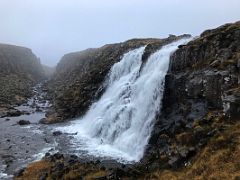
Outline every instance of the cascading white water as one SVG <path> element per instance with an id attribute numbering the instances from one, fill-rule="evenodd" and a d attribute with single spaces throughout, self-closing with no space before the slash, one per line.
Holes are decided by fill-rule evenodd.
<path id="1" fill-rule="evenodd" d="M 161 102 L 164 90 L 165 76 L 167 72 L 171 53 L 177 49 L 178 45 L 185 43 L 189 40 L 183 39 L 165 46 L 149 57 L 147 61 L 141 69 L 142 64 L 142 60 L 141 60 L 145 47 L 142 47 L 131 51 L 125 54 L 120 62 L 116 63 L 112 68 L 107 79 L 107 87 L 105 92 L 100 99 L 100 100 L 92 105 L 84 117 L 74 122 L 69 126 L 60 129 L 66 132 L 78 132 L 78 134 L 74 140 L 75 144 L 85 142 L 85 146 L 80 147 L 87 151 L 91 154 L 97 156 L 108 156 L 123 161 L 138 161 L 143 157 L 145 146 L 147 145 L 154 123 L 155 118 L 161 107 Z"/>

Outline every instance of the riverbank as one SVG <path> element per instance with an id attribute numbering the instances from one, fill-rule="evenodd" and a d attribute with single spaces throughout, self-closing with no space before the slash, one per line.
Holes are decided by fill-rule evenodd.
<path id="1" fill-rule="evenodd" d="M 14 116 L 7 116 L 0 118 L 0 130 L 1 134 L 0 139 L 0 154 L 1 178 L 8 178 L 12 177 L 15 171 L 22 168 L 32 161 L 41 159 L 45 154 L 47 152 L 54 152 L 55 141 L 52 137 L 51 131 L 47 130 L 50 129 L 46 126 L 39 124 L 39 120 L 45 117 L 46 110 L 48 109 L 50 105 L 48 101 L 44 99 L 46 94 L 42 90 L 42 84 L 39 84 L 33 88 L 32 91 L 33 96 L 27 100 L 27 102 L 19 106 L 14 107 L 15 111 L 20 112 Z"/>

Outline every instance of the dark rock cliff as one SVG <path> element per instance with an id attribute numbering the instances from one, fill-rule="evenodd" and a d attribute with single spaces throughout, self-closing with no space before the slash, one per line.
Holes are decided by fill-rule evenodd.
<path id="1" fill-rule="evenodd" d="M 36 83 L 41 80 L 45 77 L 42 67 L 38 58 L 34 55 L 30 49 L 22 47 L 4 44 L 0 44 L 0 85 L 1 83 L 0 90 L 0 106 L 13 105 L 20 103 L 32 94 L 31 93 L 30 88 Z"/>
<path id="2" fill-rule="evenodd" d="M 180 46 L 178 50 L 172 55 L 169 71 L 166 77 L 166 83 L 162 110 L 159 116 L 148 148 L 147 155 L 151 155 L 156 157 L 163 156 L 171 165 L 179 163 L 180 159 L 185 159 L 187 156 L 206 143 L 208 138 L 219 130 L 217 126 L 222 123 L 214 121 L 220 121 L 224 120 L 225 122 L 239 120 L 240 116 L 240 68 L 239 64 L 240 60 L 240 22 L 231 24 L 227 24 L 216 29 L 205 31 L 197 38 L 186 45 Z M 179 140 L 177 137 L 181 137 Z"/>
<path id="3" fill-rule="evenodd" d="M 104 90 L 103 82 L 105 78 L 113 64 L 119 61 L 123 54 L 135 48 L 142 46 L 147 46 L 143 58 L 144 62 L 149 55 L 158 49 L 162 46 L 180 38 L 184 36 L 190 36 L 188 35 L 184 35 L 182 36 L 171 36 L 165 39 L 133 39 L 122 43 L 106 45 L 100 48 L 92 49 L 88 49 L 84 51 L 69 54 L 65 55 L 57 66 L 56 71 L 54 78 L 50 81 L 49 86 L 52 91 L 54 98 L 53 98 L 54 110 L 48 114 L 48 118 L 41 122 L 50 123 L 57 122 L 76 117 L 83 115 L 86 111 L 89 106 L 101 95 Z"/>

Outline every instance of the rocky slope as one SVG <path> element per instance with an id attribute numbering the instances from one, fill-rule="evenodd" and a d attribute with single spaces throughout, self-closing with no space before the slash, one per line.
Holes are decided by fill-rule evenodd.
<path id="1" fill-rule="evenodd" d="M 4 44 L 0 44 L 0 85 L 1 83 L 0 90 L 0 107 L 2 111 L 12 105 L 20 104 L 24 101 L 31 95 L 31 87 L 39 81 L 45 78 L 45 76 L 42 67 L 38 58 L 33 54 L 31 50 L 27 48 Z"/>
<path id="2" fill-rule="evenodd" d="M 163 39 L 135 39 L 127 41 L 122 43 L 106 45 L 100 48 L 94 49 L 88 49 L 81 52 L 71 53 L 64 56 L 56 68 L 56 72 L 53 79 L 49 83 L 50 89 L 52 90 L 53 98 L 53 102 L 54 108 L 52 112 L 49 112 L 47 119 L 42 120 L 43 123 L 50 123 L 62 121 L 71 118 L 77 117 L 83 115 L 92 102 L 100 96 L 104 89 L 104 80 L 109 71 L 113 64 L 119 61 L 123 54 L 135 48 L 142 46 L 147 46 L 145 53 L 143 56 L 143 60 L 147 59 L 149 55 L 158 49 L 162 46 L 180 38 L 184 36 L 188 36 L 190 35 L 176 36 L 171 35 L 169 38 Z"/>
<path id="3" fill-rule="evenodd" d="M 163 162 L 172 167 L 177 167 L 187 162 L 190 157 L 191 157 L 207 144 L 208 140 L 216 134 L 220 134 L 228 123 L 233 124 L 240 119 L 240 88 L 239 84 L 240 66 L 240 22 L 232 24 L 227 24 L 216 29 L 204 31 L 200 37 L 179 48 L 172 56 L 169 71 L 166 77 L 165 91 L 162 111 L 158 118 L 150 143 L 146 156 L 148 162 L 159 160 L 153 165 L 158 167 L 165 166 Z"/>

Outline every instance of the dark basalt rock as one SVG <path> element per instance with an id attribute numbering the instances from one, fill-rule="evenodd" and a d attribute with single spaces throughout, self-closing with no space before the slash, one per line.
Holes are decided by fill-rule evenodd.
<path id="1" fill-rule="evenodd" d="M 9 111 L 8 111 L 6 116 L 10 117 L 14 117 L 22 115 L 22 112 L 18 110 L 14 109 L 13 109 Z"/>
<path id="2" fill-rule="evenodd" d="M 14 117 L 19 116 L 23 114 L 22 112 L 18 110 L 13 108 L 14 107 L 5 107 L 1 108 L 0 106 L 0 118 L 9 117 Z"/>
<path id="3" fill-rule="evenodd" d="M 236 22 L 238 23 L 225 25 L 218 28 L 217 29 L 204 32 L 200 37 L 180 48 L 172 55 L 170 68 L 166 80 L 166 84 L 162 114 L 165 114 L 166 109 L 172 111 L 172 113 L 176 112 L 176 108 L 171 108 L 175 106 L 183 109 L 187 108 L 189 112 L 183 113 L 179 113 L 186 119 L 191 112 L 196 115 L 191 119 L 201 118 L 207 111 L 212 109 L 221 110 L 223 109 L 223 98 L 226 102 L 230 99 L 225 97 L 227 92 L 239 86 L 238 78 L 239 74 L 239 70 L 237 67 L 240 51 L 240 22 Z M 220 61 L 218 65 L 212 67 L 212 62 Z M 236 102 L 238 98 L 231 98 L 232 101 Z M 197 109 L 196 104 L 202 106 Z"/>
<path id="4" fill-rule="evenodd" d="M 54 131 L 53 134 L 53 136 L 58 136 L 62 135 L 62 132 L 60 131 Z"/>
<path id="5" fill-rule="evenodd" d="M 22 176 L 26 168 L 23 168 L 14 173 L 15 178 L 16 177 L 18 177 Z"/>
<path id="6" fill-rule="evenodd" d="M 20 120 L 19 119 L 18 124 L 22 126 L 23 125 L 27 125 L 31 124 L 30 121 L 26 120 Z"/>
<path id="7" fill-rule="evenodd" d="M 177 144 L 183 146 L 193 146 L 197 149 L 205 145 L 208 141 L 209 137 L 213 136 L 218 131 L 214 126 L 210 126 L 213 120 L 222 116 L 220 114 L 225 114 L 225 119 L 236 120 L 240 119 L 240 101 L 239 70 L 240 48 L 240 21 L 232 24 L 227 24 L 216 29 L 206 31 L 197 38 L 185 45 L 181 46 L 171 57 L 169 70 L 165 80 L 165 90 L 161 112 L 158 117 L 152 136 L 149 142 L 149 146 L 146 152 L 146 156 L 151 157 L 155 156 L 157 150 L 161 154 L 167 153 L 170 150 L 161 148 L 169 144 Z M 174 153 L 168 157 L 168 164 L 175 167 L 179 164 L 179 155 Z M 163 133 L 169 136 L 171 140 L 160 142 L 164 143 L 159 146 L 157 142 L 162 139 L 161 136 Z M 213 117 L 208 117 L 209 112 L 213 112 Z"/>

